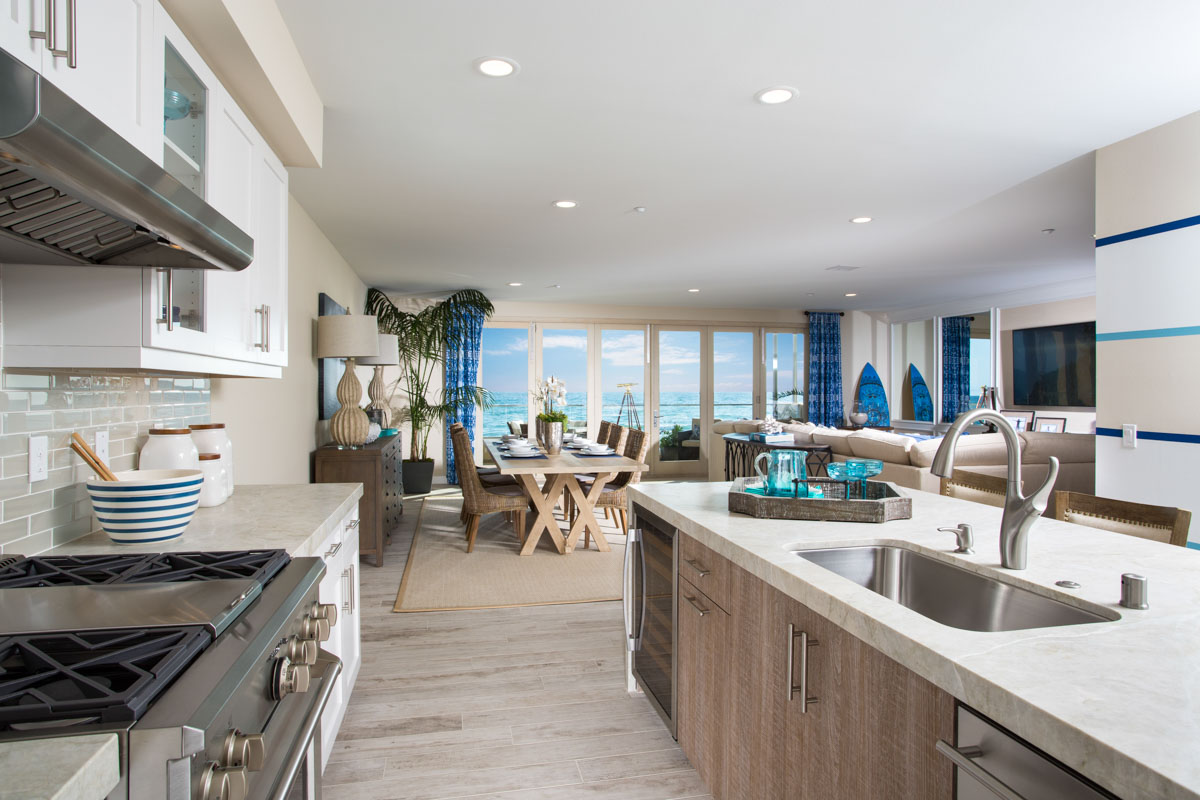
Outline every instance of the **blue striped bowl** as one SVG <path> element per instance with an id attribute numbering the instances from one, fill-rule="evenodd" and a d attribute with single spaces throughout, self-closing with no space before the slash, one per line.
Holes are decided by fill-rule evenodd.
<path id="1" fill-rule="evenodd" d="M 111 482 L 93 478 L 85 482 L 93 508 L 102 529 L 117 544 L 142 544 L 160 542 L 178 538 L 190 522 L 198 506 L 203 477 L 201 470 L 173 469 L 169 470 L 128 471 L 116 473 L 118 481 Z"/>

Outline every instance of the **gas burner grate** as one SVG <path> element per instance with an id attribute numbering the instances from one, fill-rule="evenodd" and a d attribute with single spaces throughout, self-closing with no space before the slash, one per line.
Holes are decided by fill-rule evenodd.
<path id="1" fill-rule="evenodd" d="M 148 706 L 211 641 L 211 635 L 202 625 L 171 628 L 101 630 L 0 636 L 0 731 L 57 722 L 126 722 L 138 719 Z"/>
<path id="2" fill-rule="evenodd" d="M 85 585 L 127 583 L 200 581 L 241 578 L 255 580 L 265 586 L 291 559 L 284 550 L 255 550 L 172 553 L 30 557 L 0 570 L 0 588 L 22 588 L 64 585 Z"/>

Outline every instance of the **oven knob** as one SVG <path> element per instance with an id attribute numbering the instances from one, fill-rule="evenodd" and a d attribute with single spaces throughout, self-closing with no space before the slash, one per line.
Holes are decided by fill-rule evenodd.
<path id="1" fill-rule="evenodd" d="M 337 617 L 337 607 L 333 604 L 322 604 L 314 601 L 309 612 L 312 617 L 319 619 L 326 619 L 329 623 L 330 627 L 336 625 Z"/>
<path id="2" fill-rule="evenodd" d="M 310 681 L 310 668 L 306 665 L 293 663 L 287 658 L 277 660 L 275 668 L 273 683 L 273 693 L 274 699 L 279 700 L 292 693 L 305 693 L 309 687 Z"/>
<path id="3" fill-rule="evenodd" d="M 246 770 L 240 767 L 228 768 L 211 764 L 206 767 L 202 781 L 202 794 L 203 800 L 244 800 L 248 795 L 248 779 Z"/>
<path id="4" fill-rule="evenodd" d="M 310 666 L 316 663 L 318 648 L 318 643 L 310 639 L 302 639 L 296 636 L 290 636 L 286 648 L 287 656 L 291 661 Z"/>
<path id="5" fill-rule="evenodd" d="M 225 741 L 223 765 L 227 767 L 243 767 L 250 771 L 258 771 L 262 769 L 265 759 L 265 744 L 262 734 L 243 734 L 236 729 L 229 732 Z"/>
<path id="6" fill-rule="evenodd" d="M 300 636 L 305 639 L 316 640 L 320 642 L 328 641 L 330 634 L 330 622 L 326 619 L 306 615 L 302 622 Z"/>

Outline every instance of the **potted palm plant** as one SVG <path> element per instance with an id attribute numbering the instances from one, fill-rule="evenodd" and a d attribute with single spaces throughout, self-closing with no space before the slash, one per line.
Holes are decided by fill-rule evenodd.
<path id="1" fill-rule="evenodd" d="M 477 385 L 466 385 L 433 391 L 431 385 L 437 370 L 443 367 L 449 347 L 465 347 L 470 322 L 479 317 L 486 319 L 495 311 L 492 302 L 477 290 L 460 290 L 444 300 L 414 313 L 398 309 L 383 292 L 373 288 L 368 291 L 365 313 L 376 315 L 381 333 L 397 334 L 399 345 L 400 375 L 390 386 L 388 406 L 398 393 L 402 394 L 401 405 L 396 411 L 397 425 L 408 424 L 411 432 L 409 457 L 403 461 L 403 482 L 406 493 L 425 493 L 431 490 L 435 461 L 428 454 L 428 443 L 432 429 L 448 415 L 472 406 L 489 407 L 491 394 Z"/>

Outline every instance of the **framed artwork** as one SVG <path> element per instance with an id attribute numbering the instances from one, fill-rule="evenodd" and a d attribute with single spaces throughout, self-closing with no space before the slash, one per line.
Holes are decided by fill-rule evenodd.
<path id="1" fill-rule="evenodd" d="M 1035 419 L 1033 430 L 1037 432 L 1056 433 L 1061 433 L 1065 432 L 1066 419 L 1057 417 L 1042 417 L 1040 416 Z"/>
<path id="2" fill-rule="evenodd" d="M 318 420 L 329 420 L 340 406 L 336 396 L 336 388 L 342 376 L 344 359 L 320 358 L 318 362 Z M 346 309 L 324 293 L 318 295 L 318 316 L 347 314 Z"/>
<path id="3" fill-rule="evenodd" d="M 1011 424 L 1016 431 L 1023 432 L 1031 430 L 1034 417 L 1034 411 L 1021 411 L 1005 410 L 1000 412 L 1003 417 Z"/>

